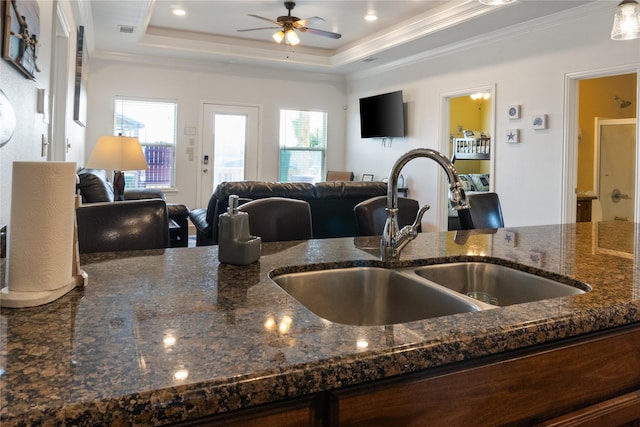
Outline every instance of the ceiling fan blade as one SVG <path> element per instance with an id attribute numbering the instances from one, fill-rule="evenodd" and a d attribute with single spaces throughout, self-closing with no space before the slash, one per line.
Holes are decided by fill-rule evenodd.
<path id="1" fill-rule="evenodd" d="M 293 26 L 297 28 L 304 27 L 308 27 L 309 25 L 313 25 L 321 22 L 325 22 L 324 18 L 319 17 L 315 16 L 313 17 L 308 18 L 304 19 L 301 19 L 293 23 Z"/>
<path id="2" fill-rule="evenodd" d="M 281 27 L 261 27 L 259 28 L 241 29 L 237 30 L 237 32 L 244 32 L 260 30 L 275 29 L 281 29 Z"/>
<path id="3" fill-rule="evenodd" d="M 268 18 L 253 14 L 249 14 L 247 15 L 253 17 L 270 22 L 276 25 L 282 26 L 282 24 L 281 23 Z"/>
<path id="4" fill-rule="evenodd" d="M 302 27 L 298 29 L 303 32 L 307 32 L 313 34 L 331 38 L 335 39 L 339 39 L 341 38 L 341 34 L 327 31 L 321 30 L 305 27 Z"/>

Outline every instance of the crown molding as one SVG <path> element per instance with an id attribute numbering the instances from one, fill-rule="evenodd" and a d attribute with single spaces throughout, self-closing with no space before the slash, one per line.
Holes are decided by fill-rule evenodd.
<path id="1" fill-rule="evenodd" d="M 381 74 L 410 66 L 445 55 L 470 49 L 490 43 L 508 39 L 524 33 L 538 31 L 563 25 L 569 22 L 600 13 L 611 8 L 611 3 L 607 2 L 595 1 L 578 7 L 528 21 L 490 32 L 454 43 L 423 51 L 421 53 L 359 71 L 351 73 L 345 77 L 349 80 L 356 80 Z"/>

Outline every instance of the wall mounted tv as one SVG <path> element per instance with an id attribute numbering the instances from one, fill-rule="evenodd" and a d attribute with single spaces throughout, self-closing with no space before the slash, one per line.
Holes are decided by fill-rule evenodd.
<path id="1" fill-rule="evenodd" d="M 360 111 L 361 133 L 361 138 L 380 138 L 405 137 L 405 119 L 403 97 L 402 90 L 360 99 Z"/>

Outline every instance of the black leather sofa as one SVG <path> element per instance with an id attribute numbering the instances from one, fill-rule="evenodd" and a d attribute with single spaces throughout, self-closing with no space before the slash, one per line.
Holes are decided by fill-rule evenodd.
<path id="1" fill-rule="evenodd" d="M 382 182 L 344 182 L 340 181 L 320 182 L 315 184 L 307 183 L 281 183 L 258 181 L 240 181 L 236 182 L 224 182 L 218 185 L 211 196 L 207 207 L 191 210 L 189 216 L 196 229 L 196 245 L 201 246 L 218 244 L 218 216 L 227 211 L 229 195 L 238 195 L 241 203 L 262 198 L 275 197 L 282 197 L 303 200 L 308 202 L 311 209 L 313 238 L 326 238 L 358 236 L 358 230 L 353 208 L 359 203 L 370 198 L 387 194 L 387 184 Z"/>
<path id="2" fill-rule="evenodd" d="M 188 228 L 189 208 L 182 204 L 166 203 L 166 199 L 165 195 L 161 190 L 155 189 L 134 189 L 132 190 L 125 190 L 125 201 L 143 200 L 150 199 L 160 199 L 165 202 L 169 220 L 169 247 L 188 247 Z M 105 203 L 114 203 L 111 207 L 107 206 L 101 209 L 107 211 L 112 208 L 115 215 L 126 215 L 129 204 L 122 206 L 115 206 L 122 202 L 114 202 L 114 195 L 112 186 L 108 181 L 106 171 L 97 169 L 84 168 L 78 171 L 79 182 L 78 186 L 82 199 L 82 204 Z M 132 209 L 131 214 L 135 214 Z"/>

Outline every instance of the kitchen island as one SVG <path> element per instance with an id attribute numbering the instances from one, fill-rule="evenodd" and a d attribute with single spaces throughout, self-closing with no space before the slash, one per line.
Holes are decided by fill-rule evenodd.
<path id="1" fill-rule="evenodd" d="M 638 231 L 634 224 L 617 222 L 556 225 L 500 229 L 494 232 L 466 231 L 421 234 L 404 249 L 399 261 L 381 263 L 378 254 L 379 237 L 347 238 L 263 244 L 261 261 L 245 267 L 218 264 L 216 246 L 88 255 L 82 256 L 82 268 L 89 274 L 89 285 L 42 307 L 2 310 L 0 318 L 0 423 L 4 425 L 155 425 L 195 422 L 258 425 L 254 417 L 268 425 L 329 425 L 370 424 L 403 425 L 439 398 L 454 412 L 479 405 L 494 423 L 542 421 L 541 412 L 548 419 L 595 408 L 603 403 L 616 406 L 623 421 L 640 419 L 640 404 L 634 398 L 640 388 L 640 293 Z M 583 294 L 391 325 L 357 326 L 333 323 L 313 314 L 270 280 L 270 271 L 290 272 L 313 264 L 326 268 L 361 265 L 403 267 L 421 263 L 480 260 L 502 263 L 593 289 Z M 518 418 L 499 418 L 495 413 L 516 411 L 509 399 L 528 387 L 549 391 L 535 407 Z M 487 372 L 509 392 L 492 396 L 468 396 L 461 392 L 459 401 L 448 400 L 457 393 L 456 387 L 473 390 L 459 378 L 470 378 L 486 387 L 490 382 L 482 373 Z M 539 384 L 552 378 L 534 370 L 572 370 L 573 382 Z M 410 405 L 387 409 L 400 418 L 390 419 L 382 403 L 403 398 L 403 390 L 416 397 Z M 538 362 L 533 356 L 552 353 L 561 348 L 560 356 Z M 573 397 L 593 385 L 602 392 Z M 426 398 L 412 387 L 426 381 Z M 602 357 L 596 359 L 582 348 L 595 348 Z M 508 383 L 520 374 L 529 380 Z M 450 422 L 433 417 L 433 425 Z M 602 374 L 594 375 L 594 367 L 603 368 Z M 552 366 L 559 360 L 567 366 Z"/>

